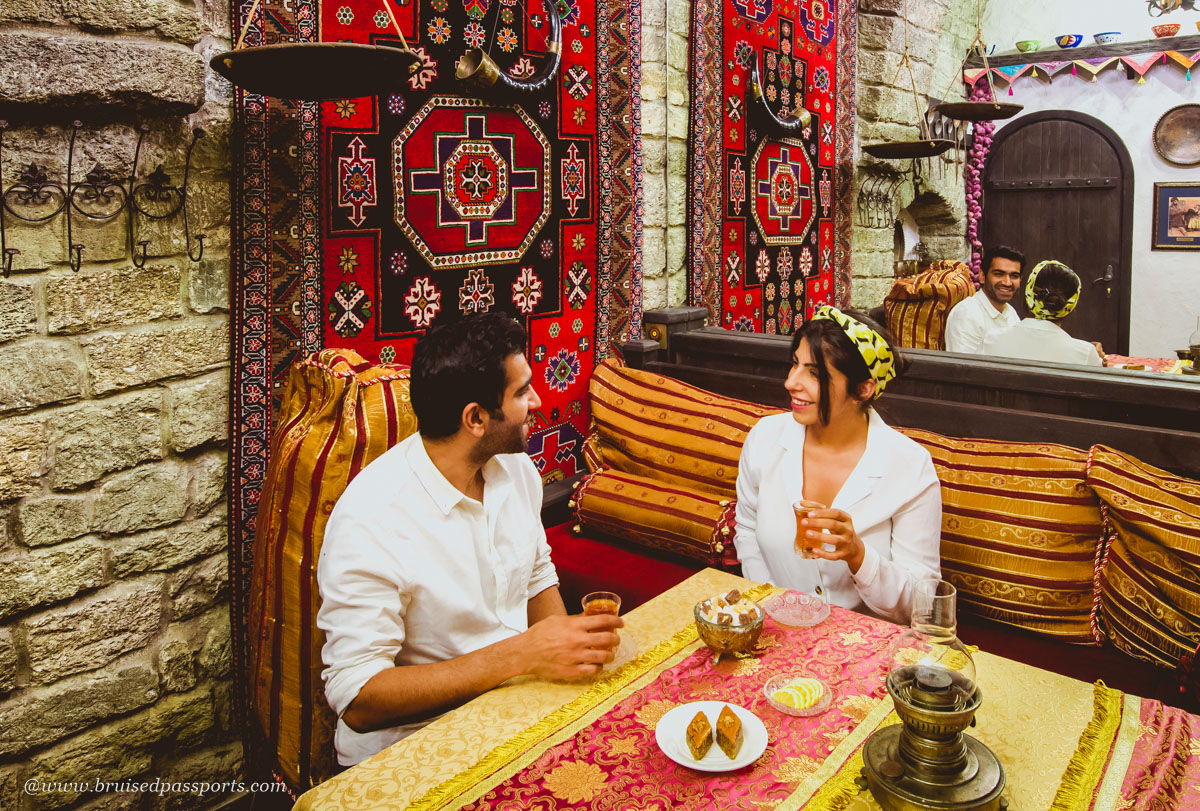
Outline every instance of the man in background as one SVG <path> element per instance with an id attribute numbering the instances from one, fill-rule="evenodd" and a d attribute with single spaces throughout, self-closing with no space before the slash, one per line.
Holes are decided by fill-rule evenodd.
<path id="1" fill-rule="evenodd" d="M 974 295 L 958 303 L 951 311 L 947 319 L 946 334 L 946 351 L 963 353 L 980 353 L 985 338 L 993 332 L 1015 326 L 1021 319 L 1010 302 L 1020 288 L 1025 262 L 1025 255 L 1014 249 L 1003 246 L 992 246 L 985 249 L 983 260 L 983 276 L 980 288 Z"/>

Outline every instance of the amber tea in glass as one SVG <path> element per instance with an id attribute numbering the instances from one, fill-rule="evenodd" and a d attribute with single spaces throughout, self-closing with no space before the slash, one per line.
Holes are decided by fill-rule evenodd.
<path id="1" fill-rule="evenodd" d="M 608 614 L 618 615 L 621 602 L 620 596 L 612 592 L 592 592 L 583 597 L 582 602 L 583 611 L 585 615 Z"/>
<path id="2" fill-rule="evenodd" d="M 797 552 L 807 559 L 819 559 L 820 557 L 816 552 L 821 543 L 806 537 L 807 528 L 802 523 L 812 510 L 826 509 L 826 505 L 819 502 L 808 500 L 801 500 L 793 503 L 792 507 L 795 514 L 796 525 L 795 546 Z"/>

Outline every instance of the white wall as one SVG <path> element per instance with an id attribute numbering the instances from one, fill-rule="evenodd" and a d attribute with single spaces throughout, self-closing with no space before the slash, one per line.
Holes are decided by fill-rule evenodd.
<path id="1" fill-rule="evenodd" d="M 1042 110 L 1072 109 L 1102 120 L 1120 136 L 1132 158 L 1135 184 L 1130 319 L 1130 353 L 1136 356 L 1173 357 L 1174 349 L 1184 347 L 1200 316 L 1200 252 L 1150 250 L 1155 182 L 1200 182 L 1200 168 L 1175 166 L 1161 159 L 1153 148 L 1152 135 L 1154 124 L 1165 110 L 1184 102 L 1200 102 L 1200 74 L 1188 82 L 1181 71 L 1165 65 L 1153 68 L 1144 85 L 1126 79 L 1122 71 L 1110 70 L 1100 75 L 1095 83 L 1063 72 L 1051 83 L 1026 77 L 1015 82 L 1013 100 L 1026 106 L 1021 116 Z M 1002 90 L 1001 98 L 1010 99 Z"/>
<path id="2" fill-rule="evenodd" d="M 1179 10 L 1158 18 L 1149 17 L 1145 0 L 988 0 L 985 10 L 983 27 L 985 42 L 997 44 L 996 53 L 1015 51 L 1015 41 L 1038 38 L 1043 49 L 1055 49 L 1055 37 L 1065 34 L 1081 34 L 1084 38 L 1082 45 L 1093 45 L 1092 34 L 1120 30 L 1125 41 L 1140 41 L 1154 38 L 1150 27 L 1158 23 L 1181 23 L 1180 36 L 1198 34 L 1196 25 L 1200 18 L 1200 11 L 1190 12 Z"/>

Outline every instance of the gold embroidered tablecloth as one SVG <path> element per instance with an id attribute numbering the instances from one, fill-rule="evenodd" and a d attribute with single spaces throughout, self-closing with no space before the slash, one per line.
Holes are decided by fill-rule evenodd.
<path id="1" fill-rule="evenodd" d="M 753 583 L 709 568 L 627 615 L 625 633 L 635 639 L 644 656 L 637 667 L 623 669 L 598 685 L 550 683 L 534 679 L 515 680 L 443 716 L 418 733 L 304 794 L 295 807 L 303 811 L 403 809 L 418 801 L 426 808 L 455 808 L 485 795 L 488 788 L 511 774 L 518 765 L 494 775 L 495 768 L 484 769 L 476 786 L 464 788 L 480 761 L 522 763 L 520 750 L 533 742 L 530 727 L 545 728 L 552 714 L 589 702 L 589 697 L 602 696 L 608 699 L 593 714 L 578 713 L 577 727 L 619 699 L 641 688 L 688 654 L 687 645 L 669 643 L 691 625 L 692 607 L 696 601 L 731 588 L 751 589 Z M 1051 804 L 1082 732 L 1092 716 L 1092 686 L 982 652 L 975 657 L 984 699 L 974 734 L 994 750 L 1007 770 L 1009 797 L 1015 808 L 1047 808 Z M 887 706 L 879 706 L 848 736 L 847 747 L 864 737 L 885 719 Z M 828 776 L 823 771 L 810 775 L 781 808 L 815 807 L 803 786 Z M 851 802 L 849 808 L 864 809 L 877 807 L 865 793 Z M 848 753 L 834 754 L 827 765 L 841 766 Z M 569 736 L 574 727 L 564 726 L 558 737 Z M 773 808 L 779 801 L 763 801 L 758 807 Z M 703 808 L 708 798 L 697 798 Z"/>

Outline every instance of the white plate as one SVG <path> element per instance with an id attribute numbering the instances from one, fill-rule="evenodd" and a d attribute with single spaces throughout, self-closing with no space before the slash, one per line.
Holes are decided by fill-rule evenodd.
<path id="1" fill-rule="evenodd" d="M 722 772 L 735 770 L 753 763 L 764 753 L 768 743 L 767 731 L 761 720 L 753 713 L 737 705 L 716 701 L 700 701 L 678 706 L 666 713 L 655 726 L 655 736 L 659 747 L 670 759 L 683 766 L 706 772 Z M 692 757 L 686 741 L 687 727 L 698 712 L 704 712 L 713 728 L 723 706 L 729 706 L 741 721 L 743 729 L 743 744 L 736 759 L 730 760 L 715 742 L 701 761 Z"/>

